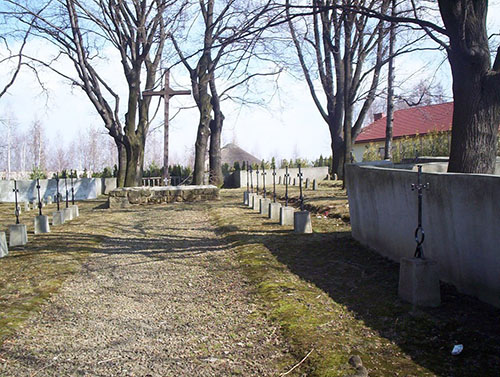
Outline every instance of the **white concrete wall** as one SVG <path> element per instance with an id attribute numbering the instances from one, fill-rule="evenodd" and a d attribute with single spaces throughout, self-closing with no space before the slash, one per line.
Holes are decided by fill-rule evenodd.
<path id="1" fill-rule="evenodd" d="M 312 184 L 313 179 L 320 181 L 324 180 L 327 176 L 328 172 L 328 167 L 309 167 L 301 169 L 303 176 L 303 185 L 308 177 Z M 242 170 L 233 173 L 232 187 L 247 187 L 247 172 Z M 266 188 L 272 186 L 273 182 L 273 171 L 266 169 Z M 276 169 L 276 185 L 279 181 L 279 176 L 282 176 L 282 182 L 284 185 L 284 176 L 287 170 L 283 169 Z M 298 168 L 290 168 L 289 173 L 291 180 L 295 178 L 298 186 Z M 256 187 L 257 181 L 257 176 L 256 171 L 253 171 L 252 176 L 254 188 Z M 262 188 L 263 181 L 262 178 L 261 170 L 259 170 L 259 188 Z"/>
<path id="2" fill-rule="evenodd" d="M 74 186 L 75 200 L 95 199 L 99 195 L 107 193 L 116 187 L 116 178 L 80 178 L 74 180 Z M 29 201 L 37 199 L 36 180 L 28 180 L 26 181 L 17 181 L 17 186 L 19 191 L 18 196 L 18 201 Z M 15 202 L 14 190 L 14 181 L 8 181 L 4 180 L 0 182 L 0 202 Z M 44 200 L 49 196 L 55 197 L 57 191 L 55 179 L 44 179 L 40 181 L 40 195 Z M 66 194 L 66 187 L 63 179 L 59 180 L 59 191 L 64 199 Z M 70 179 L 67 180 L 69 196 L 69 200 L 71 200 L 71 186 Z"/>
<path id="3" fill-rule="evenodd" d="M 489 175 L 439 173 L 423 173 L 423 182 L 428 182 L 431 186 L 423 194 L 423 227 L 425 231 L 424 256 L 438 262 L 441 280 L 455 285 L 459 291 L 471 295 L 500 308 L 500 176 Z M 414 238 L 414 232 L 417 225 L 417 193 L 411 190 L 411 184 L 417 182 L 417 173 L 412 171 L 353 165 L 348 165 L 347 170 L 347 184 L 353 237 L 361 243 L 398 262 L 400 258 L 413 256 L 416 245 Z"/>

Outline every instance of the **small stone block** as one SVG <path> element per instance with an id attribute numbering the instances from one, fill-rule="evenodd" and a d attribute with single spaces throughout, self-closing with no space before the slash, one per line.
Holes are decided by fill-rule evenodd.
<path id="1" fill-rule="evenodd" d="M 315 178 L 313 181 L 312 188 L 315 192 L 317 189 L 317 182 Z"/>
<path id="2" fill-rule="evenodd" d="M 398 293 L 401 298 L 406 301 L 418 306 L 425 306 L 436 307 L 440 305 L 440 289 L 438 273 L 438 267 L 436 262 L 422 258 L 402 258 L 400 262 L 400 269 Z"/>
<path id="3" fill-rule="evenodd" d="M 269 205 L 271 202 L 271 200 L 266 198 L 262 198 L 260 204 L 260 209 L 259 213 L 265 216 L 268 216 L 269 214 Z"/>
<path id="4" fill-rule="evenodd" d="M 253 207 L 252 205 L 253 210 L 260 212 L 260 199 L 263 198 L 259 195 L 255 195 L 253 198 Z"/>
<path id="5" fill-rule="evenodd" d="M 48 216 L 44 215 L 40 215 L 35 217 L 34 222 L 34 234 L 50 233 L 50 229 L 49 220 Z"/>
<path id="6" fill-rule="evenodd" d="M 243 194 L 243 203 L 244 205 L 248 205 L 249 192 L 245 191 Z"/>
<path id="7" fill-rule="evenodd" d="M 305 183 L 305 189 L 308 189 L 309 187 L 309 181 L 310 183 L 309 178 L 306 178 Z"/>
<path id="8" fill-rule="evenodd" d="M 276 221 L 279 221 L 280 217 L 280 211 L 281 207 L 282 207 L 280 203 L 276 202 L 271 202 L 269 205 L 269 219 Z"/>
<path id="9" fill-rule="evenodd" d="M 64 215 L 63 211 L 54 211 L 52 215 L 52 224 L 53 226 L 57 225 L 61 225 L 64 224 Z"/>
<path id="10" fill-rule="evenodd" d="M 28 241 L 27 232 L 27 228 L 25 224 L 14 224 L 8 226 L 9 234 L 9 247 L 20 246 L 21 246 L 25 245 Z"/>
<path id="11" fill-rule="evenodd" d="M 282 182 L 282 178 L 280 175 L 278 178 L 278 183 L 280 186 Z"/>
<path id="12" fill-rule="evenodd" d="M 248 206 L 249 208 L 253 208 L 253 199 L 255 195 L 255 193 L 249 193 L 248 202 Z"/>
<path id="13" fill-rule="evenodd" d="M 67 221 L 73 220 L 73 209 L 70 207 L 68 207 L 63 209 L 64 219 L 65 223 Z"/>
<path id="14" fill-rule="evenodd" d="M 79 217 L 79 210 L 78 205 L 74 204 L 76 205 L 72 205 L 68 208 L 71 208 L 73 212 L 73 218 Z"/>
<path id="15" fill-rule="evenodd" d="M 25 212 L 26 212 L 30 211 L 30 207 L 29 202 L 24 202 L 24 205 L 23 205 Z"/>
<path id="16" fill-rule="evenodd" d="M 293 186 L 296 186 L 296 180 L 297 179 L 293 178 Z"/>
<path id="17" fill-rule="evenodd" d="M 298 211 L 294 213 L 294 232 L 297 233 L 312 233 L 312 226 L 311 217 L 309 211 Z"/>
<path id="18" fill-rule="evenodd" d="M 8 249 L 7 245 L 6 236 L 5 232 L 0 232 L 0 258 L 7 256 L 9 252 Z"/>
<path id="19" fill-rule="evenodd" d="M 295 212 L 294 208 L 286 206 L 284 207 L 282 206 L 280 210 L 280 225 L 284 226 L 287 225 L 294 225 L 294 212 Z"/>
<path id="20" fill-rule="evenodd" d="M 53 203 L 52 195 L 51 197 L 50 195 L 46 198 L 45 202 L 48 206 L 49 205 Z"/>

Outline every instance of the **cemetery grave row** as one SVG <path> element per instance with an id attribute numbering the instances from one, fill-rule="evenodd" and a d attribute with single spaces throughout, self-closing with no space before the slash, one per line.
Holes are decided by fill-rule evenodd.
<path id="1" fill-rule="evenodd" d="M 39 234 L 50 233 L 50 222 L 49 216 L 43 214 L 43 207 L 54 204 L 53 199 L 50 195 L 43 199 L 40 194 L 40 181 L 36 179 L 37 199 L 30 202 L 26 201 L 22 202 L 18 202 L 18 195 L 19 191 L 17 181 L 13 181 L 14 188 L 13 189 L 15 199 L 14 206 L 15 224 L 11 224 L 7 226 L 8 236 L 8 244 L 7 241 L 7 235 L 5 231 L 0 231 L 0 258 L 8 255 L 10 247 L 23 246 L 28 243 L 27 225 L 20 222 L 19 217 L 22 211 L 29 212 L 32 210 L 38 210 L 38 214 L 33 218 L 35 235 Z M 75 204 L 75 193 L 73 180 L 72 178 L 69 187 L 65 177 L 65 206 L 61 204 L 63 197 L 59 189 L 59 176 L 57 173 L 55 178 L 57 186 L 56 196 L 54 197 L 57 210 L 52 213 L 51 220 L 52 226 L 58 226 L 70 221 L 79 216 L 79 209 L 77 204 Z"/>

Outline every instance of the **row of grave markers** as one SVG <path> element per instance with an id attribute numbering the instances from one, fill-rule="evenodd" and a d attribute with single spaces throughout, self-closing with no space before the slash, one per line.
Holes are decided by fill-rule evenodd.
<path id="1" fill-rule="evenodd" d="M 5 232 L 0 232 L 0 258 L 8 255 L 8 247 L 23 246 L 28 243 L 27 228 L 25 224 L 21 224 L 19 220 L 21 209 L 18 200 L 18 194 L 17 181 L 14 181 L 15 211 L 16 223 L 8 226 L 9 240 L 8 246 Z M 73 177 L 71 177 L 71 205 L 69 205 L 69 191 L 66 177 L 64 178 L 66 187 L 65 208 L 61 209 L 60 203 L 63 195 L 59 192 L 59 174 L 57 173 L 55 178 L 57 190 L 56 197 L 57 211 L 53 212 L 52 217 L 52 225 L 55 226 L 61 225 L 79 216 L 79 212 L 78 205 L 75 204 Z M 38 208 L 39 213 L 34 219 L 34 234 L 41 234 L 50 232 L 49 216 L 43 215 L 42 210 L 44 206 L 40 193 L 40 186 L 39 179 L 36 180 L 37 196 L 37 201 L 32 200 L 32 209 Z M 24 202 L 24 211 L 31 211 L 29 202 Z M 52 197 L 48 196 L 44 204 L 52 204 Z"/>
<path id="2" fill-rule="evenodd" d="M 293 225 L 295 233 L 312 233 L 312 228 L 311 217 L 309 211 L 304 210 L 303 179 L 300 163 L 298 167 L 299 171 L 297 175 L 300 192 L 300 211 L 296 211 L 293 207 L 288 206 L 289 197 L 288 196 L 288 186 L 292 181 L 287 166 L 283 180 L 285 187 L 285 201 L 284 205 L 276 201 L 276 171 L 274 165 L 272 174 L 273 178 L 273 188 L 272 199 L 267 198 L 266 181 L 266 177 L 267 173 L 264 166 L 260 172 L 257 167 L 256 174 L 256 190 L 254 193 L 253 176 L 253 169 L 247 162 L 247 189 L 244 193 L 243 204 L 265 216 L 272 220 L 279 221 L 280 225 Z M 262 176 L 263 187 L 261 193 L 259 193 L 259 176 Z M 312 189 L 317 190 L 317 182 L 313 179 Z M 277 184 L 281 184 L 282 180 L 280 176 Z M 306 181 L 306 189 L 309 185 L 308 178 Z M 295 186 L 295 177 L 292 182 Z"/>

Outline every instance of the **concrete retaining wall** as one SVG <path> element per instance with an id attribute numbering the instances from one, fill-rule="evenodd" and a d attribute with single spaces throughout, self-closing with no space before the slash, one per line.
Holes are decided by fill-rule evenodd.
<path id="1" fill-rule="evenodd" d="M 75 200 L 95 199 L 98 195 L 107 194 L 117 186 L 115 178 L 80 178 L 74 180 Z M 18 201 L 29 201 L 37 199 L 36 179 L 27 181 L 17 181 L 17 186 L 19 190 L 18 197 Z M 0 182 L 0 202 L 14 202 L 15 198 L 13 190 L 14 186 L 14 182 L 4 180 Z M 40 195 L 44 200 L 49 196 L 55 197 L 57 191 L 55 179 L 44 179 L 40 181 Z M 59 191 L 65 199 L 66 189 L 64 179 L 60 179 L 59 184 Z M 67 181 L 69 194 L 69 199 L 71 199 L 71 186 L 69 178 Z"/>
<path id="2" fill-rule="evenodd" d="M 307 177 L 312 181 L 314 179 L 321 181 L 327 177 L 328 171 L 328 167 L 310 167 L 301 169 L 303 176 L 304 184 Z M 237 188 L 247 186 L 247 172 L 246 171 L 237 171 L 232 174 L 231 183 L 227 186 Z M 272 185 L 273 180 L 272 169 L 270 170 L 266 170 L 266 185 Z M 278 177 L 282 176 L 282 182 L 284 182 L 285 169 L 276 169 L 276 182 L 278 185 Z M 298 168 L 290 168 L 289 171 L 290 177 L 293 182 L 293 178 L 297 178 Z M 255 170 L 252 174 L 254 188 L 256 185 L 257 179 Z M 259 186 L 262 187 L 262 176 L 259 169 Z"/>
<path id="3" fill-rule="evenodd" d="M 430 184 L 429 190 L 425 191 L 423 197 L 423 226 L 425 233 L 424 256 L 438 262 L 441 280 L 455 285 L 459 291 L 476 297 L 500 308 L 500 177 L 491 175 L 440 173 L 423 173 L 423 182 Z M 411 190 L 411 184 L 417 182 L 417 173 L 412 171 L 352 165 L 347 166 L 347 186 L 353 237 L 361 243 L 398 262 L 400 258 L 413 256 L 415 249 L 414 231 L 417 225 L 417 193 Z"/>

